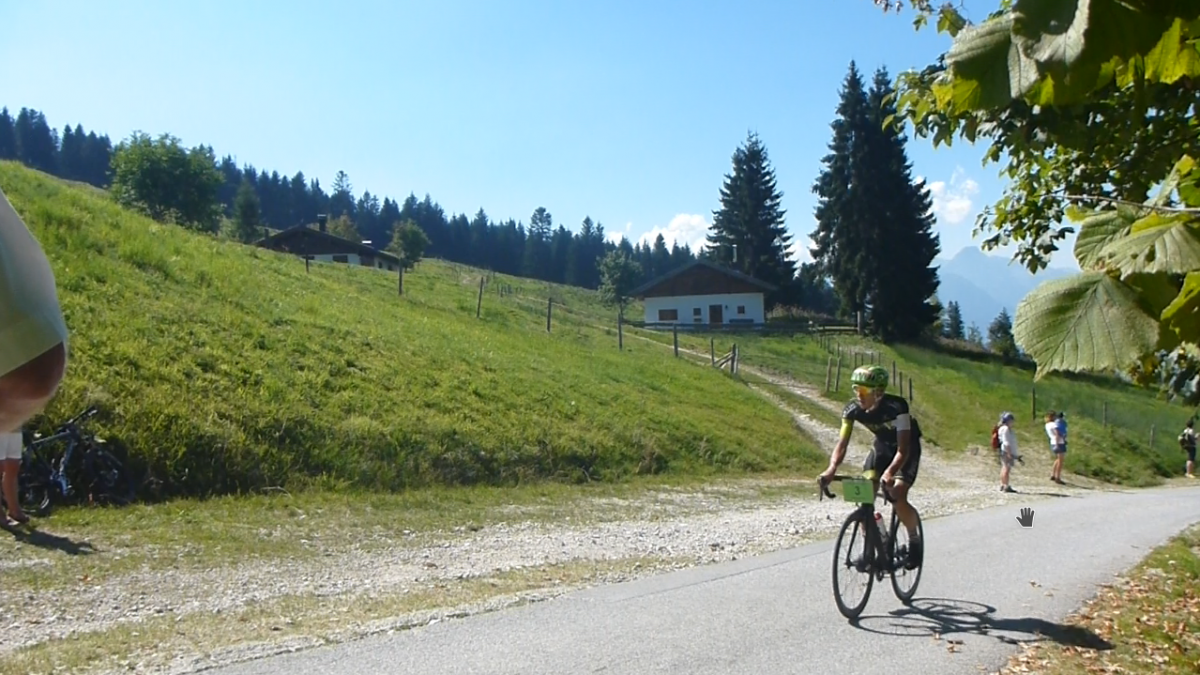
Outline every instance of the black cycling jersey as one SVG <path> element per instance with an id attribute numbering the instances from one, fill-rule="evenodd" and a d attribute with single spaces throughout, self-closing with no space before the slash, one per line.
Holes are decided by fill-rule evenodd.
<path id="1" fill-rule="evenodd" d="M 894 449 L 898 444 L 898 431 L 911 428 L 911 438 L 915 443 L 922 437 L 916 418 L 911 416 L 907 401 L 902 397 L 885 392 L 882 397 L 870 411 L 864 410 L 856 400 L 850 402 L 843 410 L 842 417 L 841 438 L 848 438 L 855 422 L 863 425 L 873 433 L 878 441 Z"/>

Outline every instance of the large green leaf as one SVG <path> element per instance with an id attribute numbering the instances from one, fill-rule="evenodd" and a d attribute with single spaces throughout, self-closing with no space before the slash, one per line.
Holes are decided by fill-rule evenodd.
<path id="1" fill-rule="evenodd" d="M 1085 33 L 1088 27 L 1091 1 L 1087 0 L 1017 0 L 1013 8 L 1014 18 L 1012 32 L 1025 52 L 1040 66 L 1048 72 L 1056 71 L 1062 74 L 1080 59 L 1085 47 Z"/>
<path id="2" fill-rule="evenodd" d="M 1161 318 L 1164 327 L 1174 333 L 1181 342 L 1196 344 L 1200 342 L 1200 271 L 1188 273 L 1184 281 L 1183 286 L 1174 301 L 1162 311 Z"/>
<path id="3" fill-rule="evenodd" d="M 1200 2 L 1165 2 L 1158 0 L 1017 0 L 1011 10 L 959 31 L 945 60 L 954 77 L 948 86 L 954 106 L 951 112 L 975 111 L 1004 107 L 1015 97 L 1026 97 L 1032 104 L 1057 105 L 1077 103 L 1119 73 L 1124 84 L 1136 73 L 1142 73 L 1152 81 L 1174 82 L 1184 75 L 1200 76 L 1200 51 L 1187 42 L 1200 15 Z"/>
<path id="4" fill-rule="evenodd" d="M 1135 222 L 1128 236 L 1117 238 L 1106 244 L 1096 255 L 1105 266 L 1119 270 L 1122 274 L 1145 273 L 1160 273 L 1183 274 L 1200 269 L 1200 223 L 1195 216 L 1184 214 L 1165 215 L 1161 213 L 1153 213 Z"/>
<path id="5" fill-rule="evenodd" d="M 1152 50 L 1145 56 L 1145 77 L 1151 81 L 1161 81 L 1172 84 L 1184 77 L 1200 77 L 1200 54 L 1195 45 L 1186 43 L 1185 20 L 1176 18 Z"/>
<path id="6" fill-rule="evenodd" d="M 1006 15 L 963 29 L 955 39 L 944 59 L 955 76 L 948 87 L 951 93 L 950 101 L 954 110 L 978 110 L 1004 106 L 1019 93 L 1012 88 L 1010 78 L 1010 56 L 1015 50 L 1011 35 L 1012 15 Z"/>
<path id="7" fill-rule="evenodd" d="M 1178 346 L 1180 341 L 1177 333 L 1162 322 L 1161 318 L 1166 309 L 1177 300 L 1181 290 L 1178 276 L 1160 273 L 1136 273 L 1122 277 L 1122 282 L 1134 290 L 1138 295 L 1140 305 L 1147 315 L 1154 317 L 1159 321 L 1158 340 L 1155 350 L 1170 350 Z"/>
<path id="8" fill-rule="evenodd" d="M 1147 314 L 1137 291 L 1118 279 L 1103 272 L 1084 272 L 1078 275 L 1044 282 L 1025 297 L 1017 307 L 1013 333 L 1018 346 L 1038 363 L 1036 378 L 1054 371 L 1106 371 L 1125 368 L 1157 346 L 1159 326 L 1156 318 Z"/>
<path id="9" fill-rule="evenodd" d="M 1136 219 L 1137 213 L 1133 207 L 1122 205 L 1116 208 L 1099 211 L 1085 217 L 1070 209 L 1067 214 L 1074 220 L 1082 220 L 1073 251 L 1082 270 L 1094 270 L 1102 268 L 1101 259 L 1097 254 L 1109 243 L 1127 235 Z"/>
<path id="10" fill-rule="evenodd" d="M 1200 165 L 1190 156 L 1184 155 L 1175 166 L 1175 172 L 1178 177 L 1177 187 L 1181 201 L 1188 207 L 1195 208 L 1200 207 Z"/>

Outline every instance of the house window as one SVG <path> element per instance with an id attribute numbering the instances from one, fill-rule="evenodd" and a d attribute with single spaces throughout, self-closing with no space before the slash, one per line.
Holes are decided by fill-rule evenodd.
<path id="1" fill-rule="evenodd" d="M 678 313 L 677 309 L 660 309 L 658 312 L 658 321 L 676 321 L 678 317 Z"/>
<path id="2" fill-rule="evenodd" d="M 348 256 L 343 254 L 336 254 L 332 256 L 333 262 L 344 263 L 348 263 Z"/>
<path id="3" fill-rule="evenodd" d="M 746 314 L 745 313 L 745 306 L 740 304 L 737 308 L 737 314 L 742 315 Z"/>
<path id="4" fill-rule="evenodd" d="M 696 306 L 693 310 L 693 316 L 696 317 L 700 317 L 701 315 L 701 308 L 697 307 Z"/>

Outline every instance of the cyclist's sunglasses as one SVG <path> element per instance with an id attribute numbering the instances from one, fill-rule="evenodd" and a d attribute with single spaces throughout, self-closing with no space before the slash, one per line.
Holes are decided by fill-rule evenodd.
<path id="1" fill-rule="evenodd" d="M 874 391 L 874 389 L 865 385 L 852 385 L 852 391 L 855 393 L 868 393 Z"/>

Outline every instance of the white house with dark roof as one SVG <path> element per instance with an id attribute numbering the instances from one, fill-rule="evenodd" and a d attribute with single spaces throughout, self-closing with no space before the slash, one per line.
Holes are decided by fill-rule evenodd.
<path id="1" fill-rule="evenodd" d="M 765 323 L 765 293 L 777 290 L 774 285 L 705 260 L 698 260 L 650 281 L 630 292 L 631 296 L 644 302 L 646 324 L 713 325 L 743 324 L 760 325 Z"/>

